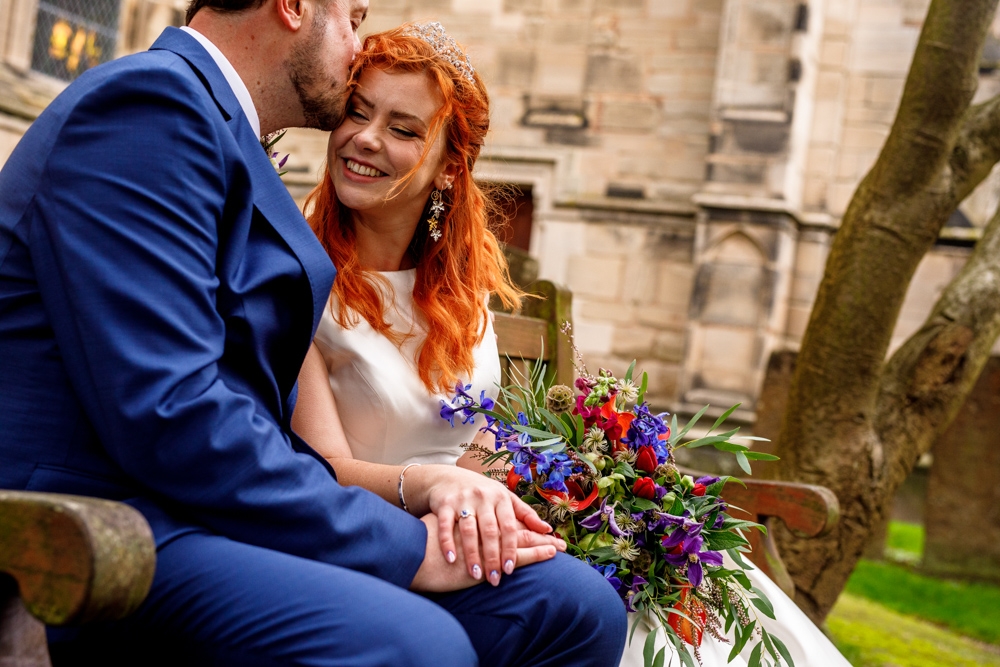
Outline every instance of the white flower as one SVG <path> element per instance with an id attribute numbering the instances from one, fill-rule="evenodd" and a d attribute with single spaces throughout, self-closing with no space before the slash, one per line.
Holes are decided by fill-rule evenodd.
<path id="1" fill-rule="evenodd" d="M 604 431 L 595 424 L 587 432 L 583 441 L 583 448 L 589 452 L 606 451 L 607 447 L 607 441 Z"/>
<path id="2" fill-rule="evenodd" d="M 631 380 L 620 380 L 617 385 L 618 393 L 616 397 L 616 408 L 621 411 L 629 403 L 634 403 L 638 398 L 638 389 Z"/>

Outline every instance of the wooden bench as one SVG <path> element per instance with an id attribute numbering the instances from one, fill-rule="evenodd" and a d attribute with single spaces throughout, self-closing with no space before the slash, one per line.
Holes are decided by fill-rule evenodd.
<path id="1" fill-rule="evenodd" d="M 147 595 L 155 570 L 155 550 L 151 530 L 141 514 L 124 504 L 99 499 L 64 495 L 0 490 L 0 667 L 49 667 L 49 659 L 43 624 L 58 625 L 123 618 L 136 609 Z"/>
<path id="2" fill-rule="evenodd" d="M 155 551 L 149 527 L 139 513 L 124 504 L 92 498 L 0 490 L 0 667 L 49 667 L 43 623 L 53 625 L 122 618 L 138 608 L 148 591 L 155 567 Z M 537 280 L 527 290 L 544 298 L 528 300 L 519 315 L 496 313 L 495 328 L 504 369 L 509 379 L 509 364 L 546 360 L 551 380 L 571 386 L 573 382 L 572 348 L 568 339 L 560 333 L 563 323 L 571 321 L 571 293 L 549 282 Z M 839 508 L 833 493 L 823 487 L 781 482 L 746 480 L 747 490 L 735 484 L 727 485 L 724 498 L 770 528 L 778 518 L 794 532 L 809 536 L 821 535 L 836 523 Z M 771 536 L 763 539 L 756 531 L 750 535 L 755 564 L 788 592 L 795 592 Z"/>

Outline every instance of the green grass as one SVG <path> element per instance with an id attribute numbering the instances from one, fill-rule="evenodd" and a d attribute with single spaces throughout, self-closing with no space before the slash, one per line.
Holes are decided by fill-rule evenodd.
<path id="1" fill-rule="evenodd" d="M 915 565 L 919 563 L 922 557 L 924 548 L 924 530 L 922 525 L 900 522 L 890 522 L 886 544 L 886 557 L 891 560 Z"/>
<path id="2" fill-rule="evenodd" d="M 1000 587 L 983 584 L 949 581 L 920 574 L 904 564 L 862 560 L 858 564 L 846 588 L 847 592 L 876 602 L 894 611 L 943 625 L 959 633 L 993 644 L 1000 644 Z M 887 557 L 907 564 L 919 561 L 923 551 L 924 532 L 922 526 L 897 522 L 891 522 L 887 542 Z"/>
<path id="3" fill-rule="evenodd" d="M 845 592 L 840 598 L 827 620 L 827 624 L 836 644 L 849 662 L 856 667 L 1000 667 L 1000 648 L 983 645 L 927 622 L 894 612 L 876 603 Z"/>

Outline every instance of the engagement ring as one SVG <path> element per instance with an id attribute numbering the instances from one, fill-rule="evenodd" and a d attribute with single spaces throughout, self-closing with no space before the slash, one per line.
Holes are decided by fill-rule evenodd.
<path id="1" fill-rule="evenodd" d="M 466 509 L 462 509 L 459 514 L 459 520 L 471 517 L 474 517 L 474 513 L 470 510 Z"/>

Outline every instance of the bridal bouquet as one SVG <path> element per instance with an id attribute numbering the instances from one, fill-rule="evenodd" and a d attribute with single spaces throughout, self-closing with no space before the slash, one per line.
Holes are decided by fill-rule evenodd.
<path id="1" fill-rule="evenodd" d="M 574 389 L 563 385 L 546 386 L 541 364 L 518 384 L 501 389 L 496 403 L 483 393 L 477 399 L 460 383 L 451 403 L 442 402 L 441 416 L 453 423 L 456 416 L 470 423 L 478 412 L 486 417 L 486 429 L 496 435 L 496 452 L 473 444 L 465 445 L 487 463 L 504 462 L 505 468 L 490 471 L 529 504 L 567 540 L 569 553 L 593 566 L 617 590 L 629 612 L 636 612 L 632 634 L 644 613 L 656 621 L 685 666 L 695 667 L 704 632 L 727 644 L 726 633 L 735 626 L 730 662 L 756 637 L 749 665 L 793 663 L 784 644 L 757 623 L 757 612 L 773 618 L 772 607 L 762 592 L 751 585 L 741 553 L 749 550 L 745 530 L 766 530 L 761 524 L 733 518 L 720 494 L 725 483 L 742 483 L 726 476 L 693 478 L 676 469 L 673 450 L 709 446 L 734 454 L 740 466 L 749 473 L 749 460 L 776 459 L 733 441 L 739 429 L 713 434 L 738 405 L 723 414 L 703 438 L 681 442 L 709 406 L 679 429 L 676 417 L 652 413 L 645 401 L 646 373 L 636 385 L 633 365 L 620 380 L 604 369 L 595 377 L 582 372 Z M 649 633 L 644 646 L 645 667 L 663 667 L 667 648 L 655 651 L 655 632 Z M 722 552 L 729 553 L 734 567 L 727 567 Z"/>

